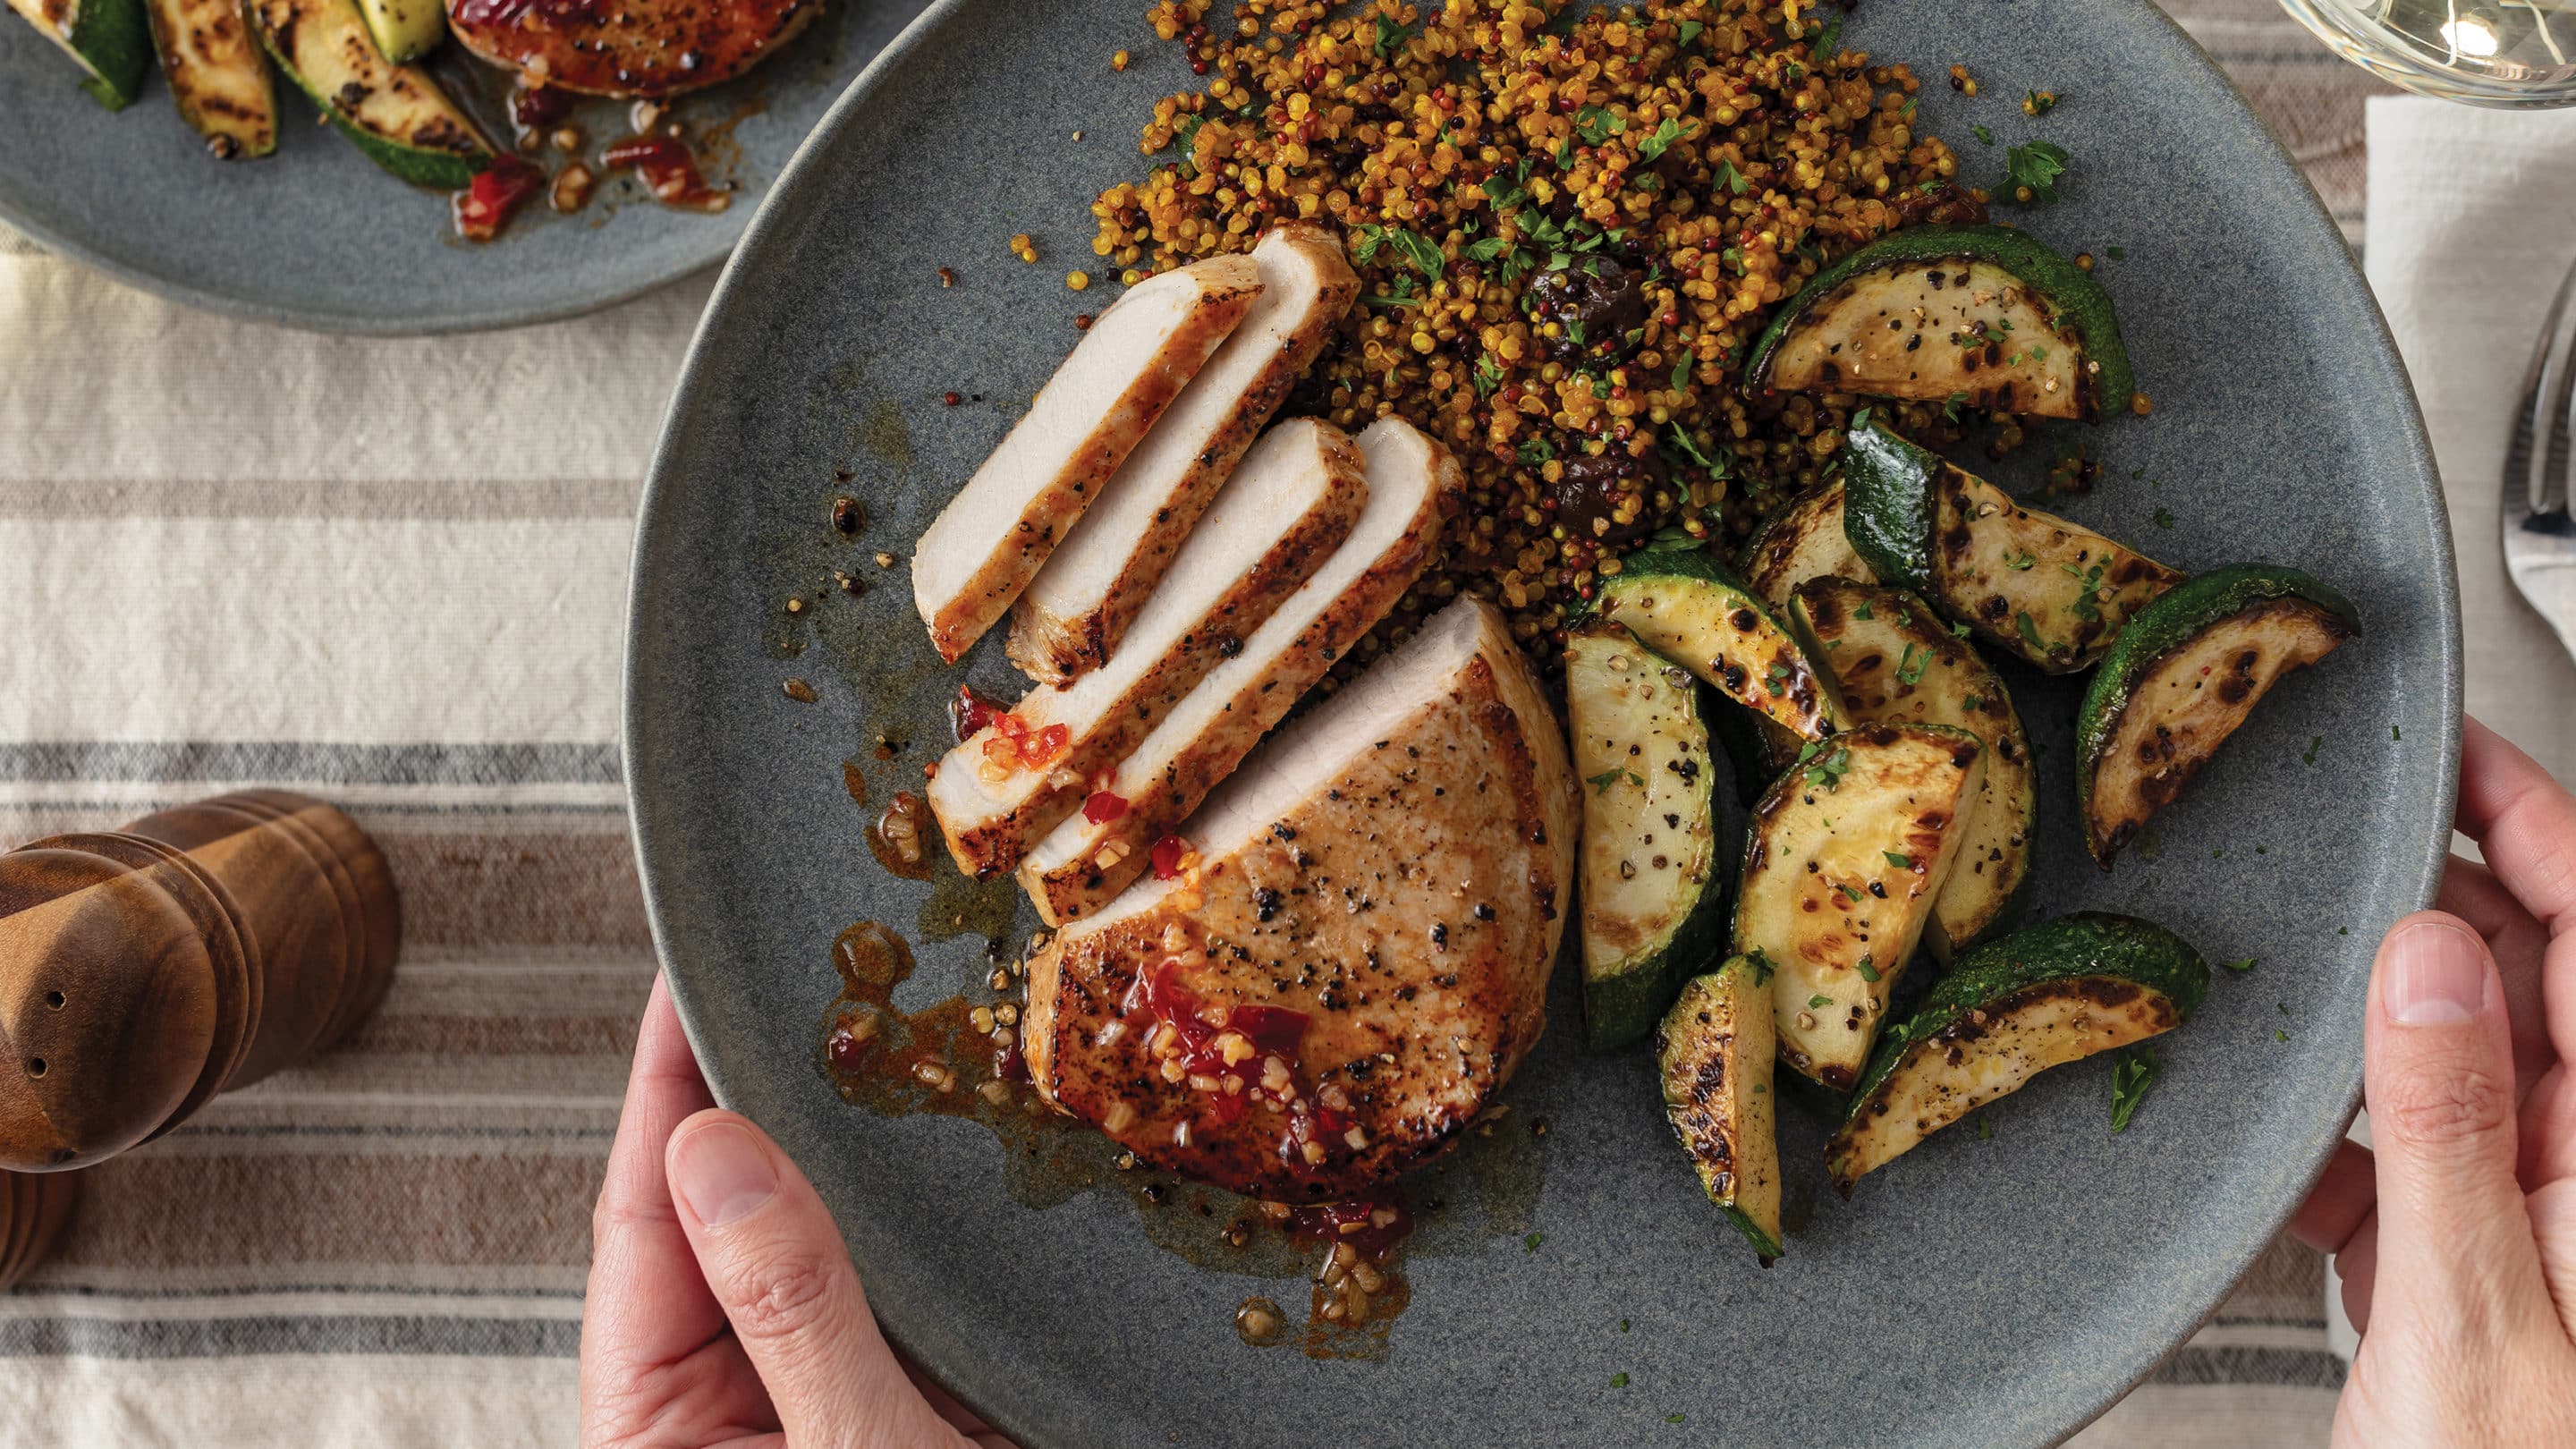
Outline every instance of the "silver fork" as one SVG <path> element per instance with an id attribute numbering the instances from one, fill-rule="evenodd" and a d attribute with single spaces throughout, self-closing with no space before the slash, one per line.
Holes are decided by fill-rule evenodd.
<path id="1" fill-rule="evenodd" d="M 2576 446 L 2571 446 L 2571 396 L 2576 393 L 2576 265 L 2572 265 L 2552 299 L 2529 368 L 2503 475 L 2502 541 L 2509 574 L 2526 600 L 2550 623 L 2571 655 L 2576 655 L 2576 526 L 2570 526 L 2570 469 L 2576 469 Z"/>

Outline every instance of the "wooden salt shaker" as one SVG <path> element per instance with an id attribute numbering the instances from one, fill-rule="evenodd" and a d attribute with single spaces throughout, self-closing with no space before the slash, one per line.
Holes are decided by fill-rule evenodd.
<path id="1" fill-rule="evenodd" d="M 56 836 L 0 856 L 0 1157 L 0 1168 L 42 1173 L 94 1163 L 177 1126 L 219 1091 L 247 1084 L 339 1041 L 378 1002 L 390 979 L 399 940 L 399 904 L 382 851 L 347 816 L 328 804 L 284 792 L 249 790 L 157 812 L 116 831 Z"/>

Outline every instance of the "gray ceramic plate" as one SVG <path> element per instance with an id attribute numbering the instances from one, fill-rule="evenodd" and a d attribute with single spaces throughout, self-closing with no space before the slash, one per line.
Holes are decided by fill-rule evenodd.
<path id="1" fill-rule="evenodd" d="M 2068 796 L 2073 685 L 2015 675 L 2045 781 L 2035 909 L 2113 908 L 2166 921 L 2217 961 L 2253 957 L 2163 1049 L 2165 1075 L 2125 1135 L 2108 1131 L 2107 1060 L 2055 1072 L 1990 1111 L 1992 1135 L 1952 1130 L 1863 1184 L 1855 1201 L 1818 1200 L 1768 1272 L 1704 1203 L 1660 1119 L 1644 1058 L 1582 1056 L 1562 970 L 1549 1035 L 1508 1091 L 1514 1115 L 1415 1192 L 1434 1200 L 1410 1266 L 1414 1302 L 1372 1360 L 1322 1360 L 1238 1343 L 1229 1316 L 1254 1291 L 1302 1308 L 1303 1284 L 1190 1266 L 1191 1193 L 1140 1209 L 1117 1185 L 1077 1191 L 974 1123 L 845 1106 L 816 1065 L 836 931 L 869 917 L 919 940 L 922 967 L 899 1005 L 981 993 L 987 931 L 1013 948 L 1034 923 L 1004 895 L 896 881 L 870 861 L 842 768 L 856 760 L 880 800 L 939 749 L 938 703 L 963 678 L 1007 692 L 1014 682 L 992 638 L 954 673 L 931 660 L 900 563 L 884 571 L 1009 424 L 998 402 L 942 407 L 944 391 L 1025 399 L 1074 341 L 1066 267 L 1089 263 L 1087 198 L 1140 165 L 1132 140 L 1154 97 L 1187 78 L 1127 0 L 947 0 L 884 55 L 792 164 L 716 293 L 660 446 L 640 530 L 632 599 L 626 740 L 644 877 L 681 1009 L 718 1093 L 787 1142 L 837 1211 L 885 1323 L 929 1371 L 1028 1445 L 2045 1444 L 2088 1420 L 2172 1351 L 2222 1298 L 2301 1196 L 2356 1102 L 2366 967 L 2383 926 L 2429 899 L 2448 838 L 2460 692 L 2451 553 L 2417 408 L 2371 299 L 2311 191 L 2202 53 L 2140 0 L 1871 0 L 1846 38 L 1937 77 L 1963 59 L 1984 79 L 1983 102 L 1924 87 L 1928 124 L 1961 142 L 1972 176 L 2000 174 L 2004 144 L 2045 133 L 2075 157 L 2061 205 L 2012 216 L 2066 249 L 2096 252 L 2157 411 L 2088 433 L 2110 466 L 2072 513 L 2191 569 L 2254 556 L 2312 567 L 2359 601 L 2367 635 L 2279 691 L 2139 849 L 2105 876 L 2081 857 Z M 1815 1196 L 1820 1126 L 1790 1111 L 1791 1200 Z M 872 513 L 855 547 L 824 528 L 826 502 L 846 486 Z M 2043 124 L 2005 100 L 2038 85 L 2068 98 Z M 834 567 L 880 582 L 858 600 L 829 590 Z M 1034 234 L 1042 264 L 1011 261 L 1006 238 Z M 2032 485 L 2045 445 L 2002 475 Z M 811 680 L 817 704 L 781 694 L 789 677 Z"/>
<path id="2" fill-rule="evenodd" d="M 376 335 L 463 332 L 568 317 L 640 294 L 724 259 L 774 178 L 842 88 L 924 5 L 926 0 L 835 0 L 807 33 L 746 76 L 680 103 L 693 131 L 722 126 L 730 142 L 708 148 L 712 177 L 740 188 L 731 209 L 715 216 L 661 208 L 625 177 L 605 183 L 586 212 L 558 219 L 533 202 L 498 243 L 476 247 L 454 238 L 445 194 L 412 188 L 383 172 L 336 133 L 312 124 L 314 108 L 280 80 L 280 139 L 276 154 L 255 162 L 218 164 L 179 117 L 158 75 L 126 111 L 110 114 L 77 89 L 78 67 L 16 16 L 0 18 L 0 221 L 134 285 L 198 307 L 305 328 Z M 623 132 L 620 104 L 588 102 L 579 116 L 597 146 Z M 460 89 L 488 126 L 508 135 L 495 84 Z M 474 83 L 500 74 L 451 53 L 440 64 Z"/>

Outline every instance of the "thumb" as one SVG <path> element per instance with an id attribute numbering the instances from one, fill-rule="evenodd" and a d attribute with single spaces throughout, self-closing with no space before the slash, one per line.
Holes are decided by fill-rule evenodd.
<path id="1" fill-rule="evenodd" d="M 2515 1168 L 2514 1068 L 2499 975 L 2484 943 L 2469 927 L 2445 913 L 2422 912 L 2399 921 L 2383 941 L 2376 961 L 2366 1036 L 2366 1081 L 2378 1186 L 2377 1299 L 2381 1304 L 2461 1316 L 2463 1328 L 2486 1320 L 2507 1298 L 2537 1283 L 2537 1252 Z"/>
<path id="2" fill-rule="evenodd" d="M 746 1119 L 729 1112 L 706 1109 L 678 1126 L 666 1151 L 666 1166 L 680 1220 L 704 1276 L 767 1391 L 789 1443 L 799 1449 L 902 1449 L 963 1444 L 912 1386 L 875 1324 L 838 1228 L 807 1180 L 782 1151 Z"/>

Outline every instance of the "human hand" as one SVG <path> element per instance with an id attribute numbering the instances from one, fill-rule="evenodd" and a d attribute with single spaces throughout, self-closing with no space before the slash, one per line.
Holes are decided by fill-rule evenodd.
<path id="1" fill-rule="evenodd" d="M 877 1329 L 838 1229 L 808 1182 L 785 1154 L 745 1118 L 714 1109 L 663 983 L 657 978 L 640 1029 L 628 1091 L 593 1224 L 594 1248 L 580 1352 L 580 1443 L 588 1449 L 1011 1449 L 1007 1442 L 900 1362 Z"/>
<path id="2" fill-rule="evenodd" d="M 2349 1318 L 2365 1333 L 2338 1407 L 2333 1439 L 2338 1446 L 2503 1446 L 2576 1444 L 2576 1080 L 2576 799 L 2509 742 L 2466 719 L 2457 828 L 2480 843 L 2488 865 L 2452 858 L 2434 909 L 2401 919 L 2382 942 L 2374 968 L 2365 1035 L 2365 1091 L 2376 1153 L 2346 1142 L 2291 1226 L 2304 1241 L 2335 1255 Z"/>

